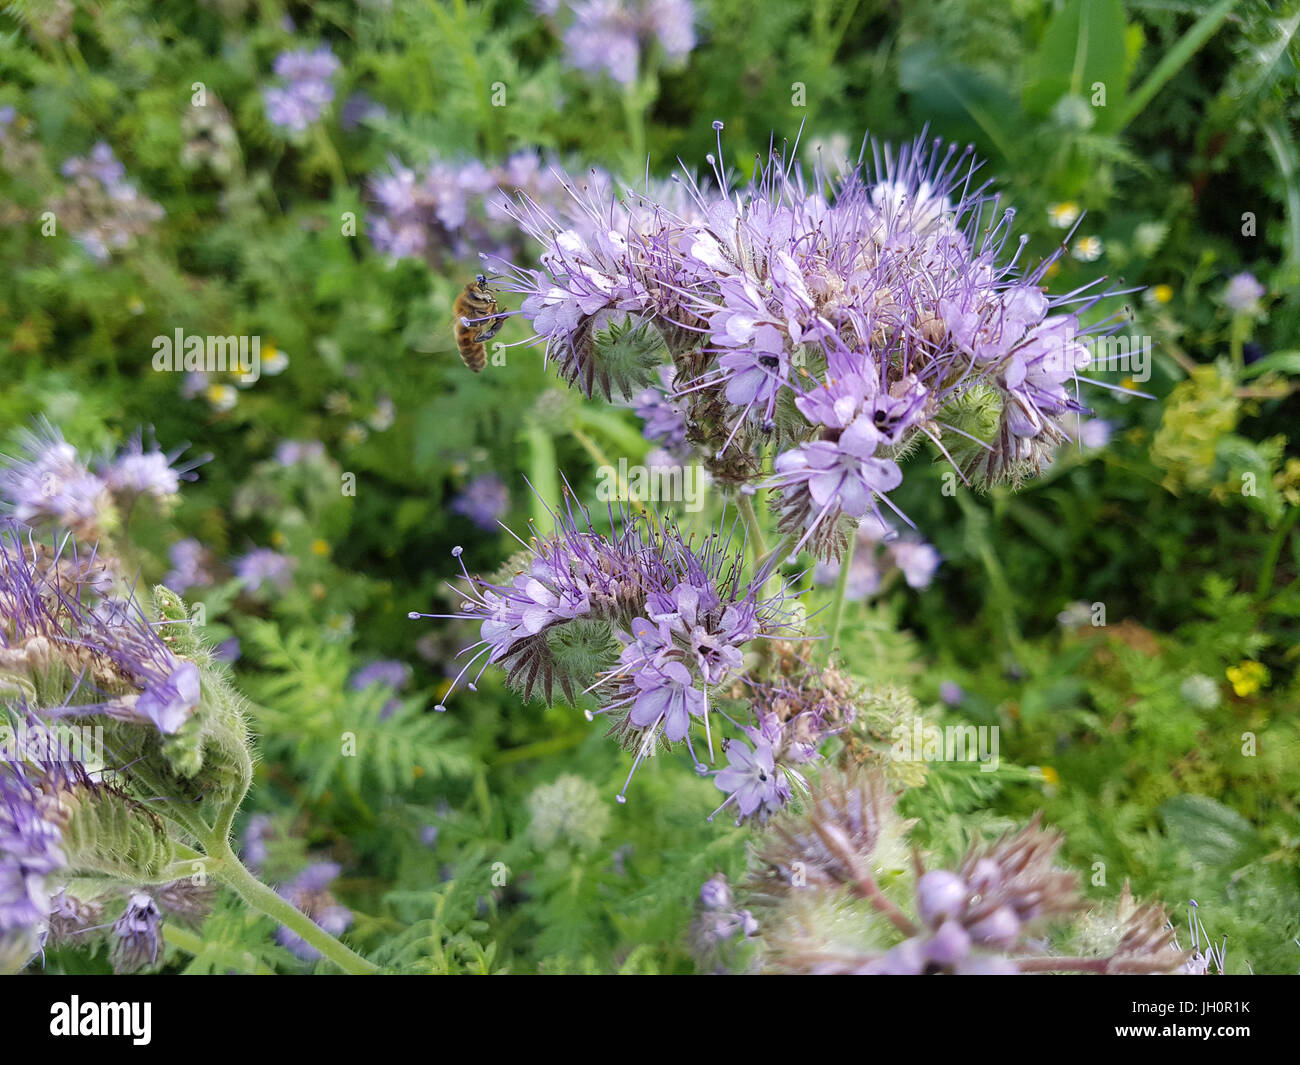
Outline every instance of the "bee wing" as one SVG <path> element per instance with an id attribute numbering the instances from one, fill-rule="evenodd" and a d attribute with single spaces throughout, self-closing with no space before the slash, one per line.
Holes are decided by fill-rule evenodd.
<path id="1" fill-rule="evenodd" d="M 409 343 L 411 350 L 424 354 L 431 354 L 448 353 L 458 351 L 454 340 L 440 335 L 431 334 Z"/>

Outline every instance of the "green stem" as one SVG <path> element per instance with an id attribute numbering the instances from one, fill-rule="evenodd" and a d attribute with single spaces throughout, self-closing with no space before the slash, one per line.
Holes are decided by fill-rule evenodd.
<path id="1" fill-rule="evenodd" d="M 549 434 L 532 419 L 527 419 L 523 430 L 529 450 L 529 472 L 532 490 L 532 525 L 539 536 L 549 533 L 553 529 L 554 521 L 547 505 L 560 505 L 560 482 L 557 459 L 554 442 Z"/>
<path id="2" fill-rule="evenodd" d="M 737 506 L 745 525 L 750 540 L 754 546 L 754 557 L 756 567 L 759 559 L 766 557 L 769 551 L 752 502 L 749 496 L 742 492 L 737 492 L 738 501 Z"/>
<path id="3" fill-rule="evenodd" d="M 1226 19 L 1236 5 L 1237 0 L 1222 0 L 1208 10 L 1164 56 L 1138 88 L 1128 97 L 1116 123 L 1116 129 L 1121 130 L 1128 126 L 1156 95 L 1209 39 Z"/>
<path id="4" fill-rule="evenodd" d="M 1282 177 L 1282 186 L 1285 192 L 1288 240 L 1287 265 L 1293 270 L 1300 266 L 1300 185 L 1295 178 L 1296 162 L 1292 145 L 1285 126 L 1277 119 L 1263 124 L 1262 128 L 1276 165 Z"/>
<path id="5" fill-rule="evenodd" d="M 614 472 L 621 497 L 630 503 L 638 511 L 645 513 L 645 505 L 640 499 L 633 495 L 627 482 L 617 471 L 618 467 L 613 463 L 595 440 L 582 430 L 574 426 L 570 426 L 570 433 L 588 453 L 596 463 L 598 467 L 606 468 Z"/>
<path id="6" fill-rule="evenodd" d="M 840 631 L 846 590 L 852 561 L 856 546 L 856 535 L 851 535 L 848 540 L 847 546 L 840 561 L 840 568 L 831 605 L 831 612 L 827 654 L 829 659 L 834 655 Z"/>
<path id="7" fill-rule="evenodd" d="M 349 188 L 345 170 L 341 157 L 330 136 L 321 124 L 317 123 L 313 130 L 313 139 L 323 158 L 336 192 L 340 190 Z"/>
<path id="8" fill-rule="evenodd" d="M 353 951 L 321 928 L 303 913 L 251 874 L 232 851 L 226 839 L 210 838 L 204 842 L 209 845 L 213 875 L 233 890 L 250 906 L 288 928 L 347 973 L 354 975 L 376 974 L 380 971 L 378 967 Z"/>
<path id="9" fill-rule="evenodd" d="M 252 782 L 253 770 L 251 758 L 246 748 L 240 745 L 241 762 L 239 766 L 240 778 L 239 784 L 230 801 L 219 812 L 213 826 L 213 837 L 225 841 L 229 840 L 233 821 L 245 798 Z"/>
<path id="10" fill-rule="evenodd" d="M 1276 565 L 1282 549 L 1300 514 L 1300 506 L 1292 506 L 1282 520 L 1275 535 L 1269 545 L 1261 567 L 1256 590 L 1256 599 L 1261 602 L 1268 597 L 1272 589 Z"/>

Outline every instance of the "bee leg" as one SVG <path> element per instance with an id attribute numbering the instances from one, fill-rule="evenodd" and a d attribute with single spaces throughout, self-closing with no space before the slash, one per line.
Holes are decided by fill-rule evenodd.
<path id="1" fill-rule="evenodd" d="M 478 341 L 487 341 L 496 336 L 504 322 L 504 316 L 496 316 L 494 322 L 491 326 L 480 331 L 477 335 Z"/>

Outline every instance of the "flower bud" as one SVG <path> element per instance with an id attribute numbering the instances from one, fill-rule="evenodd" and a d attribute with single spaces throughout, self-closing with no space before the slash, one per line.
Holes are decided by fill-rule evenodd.
<path id="1" fill-rule="evenodd" d="M 918 910 L 923 921 L 933 928 L 948 918 L 956 918 L 961 916 L 970 893 L 970 889 L 962 878 L 945 870 L 931 870 L 923 875 L 918 882 L 916 891 Z"/>
<path id="2" fill-rule="evenodd" d="M 969 926 L 969 932 L 976 942 L 987 946 L 1009 948 L 1015 945 L 1021 935 L 1022 925 L 1012 909 L 1006 906 L 1001 906 L 985 917 Z"/>

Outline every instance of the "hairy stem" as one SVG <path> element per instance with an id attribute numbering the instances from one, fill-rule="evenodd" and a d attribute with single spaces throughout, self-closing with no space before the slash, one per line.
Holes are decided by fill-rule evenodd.
<path id="1" fill-rule="evenodd" d="M 232 851 L 226 838 L 209 837 L 206 841 L 213 864 L 212 872 L 220 881 L 233 890 L 250 906 L 288 928 L 347 973 L 355 976 L 379 973 L 378 967 L 353 951 L 321 928 L 303 913 L 251 874 Z"/>

